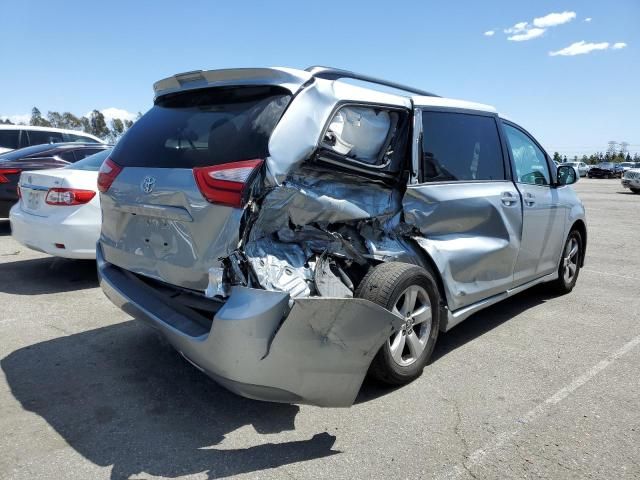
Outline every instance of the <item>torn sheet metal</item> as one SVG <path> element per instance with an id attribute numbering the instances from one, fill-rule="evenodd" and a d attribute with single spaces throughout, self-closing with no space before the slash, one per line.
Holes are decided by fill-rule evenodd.
<path id="1" fill-rule="evenodd" d="M 315 287 L 320 296 L 335 298 L 352 298 L 355 290 L 353 283 L 341 267 L 330 257 L 325 255 L 320 257 L 316 265 L 314 276 Z"/>
<path id="2" fill-rule="evenodd" d="M 283 186 L 274 189 L 263 199 L 259 216 L 252 229 L 252 238 L 255 239 L 263 234 L 277 231 L 290 225 L 301 226 L 317 223 L 325 225 L 374 218 L 385 218 L 393 216 L 400 211 L 402 198 L 400 192 L 387 186 L 364 180 L 360 177 L 317 169 L 306 168 L 289 177 Z"/>
<path id="3" fill-rule="evenodd" d="M 267 290 L 275 290 L 289 293 L 292 298 L 309 296 L 311 292 L 310 284 L 312 284 L 313 274 L 313 268 L 309 264 L 302 248 L 296 244 L 286 244 L 272 241 L 266 237 L 257 241 L 248 243 L 245 248 L 245 253 L 260 285 Z"/>

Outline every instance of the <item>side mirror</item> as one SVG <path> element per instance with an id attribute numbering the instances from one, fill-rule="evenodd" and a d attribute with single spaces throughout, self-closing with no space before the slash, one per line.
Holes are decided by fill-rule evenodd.
<path id="1" fill-rule="evenodd" d="M 577 182 L 579 177 L 578 176 L 575 169 L 571 166 L 567 165 L 562 165 L 557 168 L 557 182 L 559 186 L 565 185 L 569 185 L 573 184 Z"/>

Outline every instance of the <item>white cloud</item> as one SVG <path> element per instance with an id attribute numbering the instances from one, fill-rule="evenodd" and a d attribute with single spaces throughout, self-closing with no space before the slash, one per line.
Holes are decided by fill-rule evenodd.
<path id="1" fill-rule="evenodd" d="M 16 114 L 14 115 L 4 115 L 0 116 L 0 119 L 5 120 L 9 119 L 12 123 L 17 124 L 28 124 L 31 118 L 31 114 Z"/>
<path id="2" fill-rule="evenodd" d="M 508 38 L 509 41 L 513 41 L 518 42 L 530 40 L 538 37 L 544 34 L 546 30 L 541 28 L 531 28 L 522 33 L 516 34 L 509 37 Z"/>
<path id="3" fill-rule="evenodd" d="M 610 44 L 607 42 L 595 43 L 580 41 L 581 42 L 576 42 L 567 47 L 557 51 L 553 51 L 549 52 L 549 56 L 572 56 L 586 54 L 590 53 L 597 50 L 607 50 Z"/>
<path id="4" fill-rule="evenodd" d="M 536 18 L 532 21 L 534 26 L 540 28 L 546 28 L 555 26 L 567 23 L 571 21 L 576 18 L 576 13 L 572 11 L 566 11 L 559 13 L 551 13 L 541 17 Z"/>
<path id="5" fill-rule="evenodd" d="M 518 22 L 520 23 L 516 23 L 513 27 L 508 28 L 504 30 L 504 33 L 509 34 L 515 34 L 523 32 L 527 29 L 528 25 L 528 22 Z"/>
<path id="6" fill-rule="evenodd" d="M 592 21 L 592 18 L 590 17 L 588 17 L 584 19 L 585 20 L 583 21 L 588 23 Z"/>
<path id="7" fill-rule="evenodd" d="M 612 48 L 618 50 L 618 49 L 622 49 L 628 46 L 627 45 L 627 44 L 623 42 L 618 42 L 613 44 Z"/>
<path id="8" fill-rule="evenodd" d="M 488 36 L 489 37 L 494 35 L 495 33 L 495 31 L 493 30 L 489 30 L 484 32 L 484 36 Z"/>

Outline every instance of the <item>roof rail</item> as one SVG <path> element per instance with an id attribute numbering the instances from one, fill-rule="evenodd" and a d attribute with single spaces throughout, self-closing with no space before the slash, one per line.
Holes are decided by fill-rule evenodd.
<path id="1" fill-rule="evenodd" d="M 422 90 L 397 83 L 361 74 L 346 70 L 322 66 L 312 66 L 304 69 L 315 77 L 330 80 L 345 79 L 352 79 L 385 86 L 399 90 L 423 96 L 438 97 L 440 96 L 423 90 Z"/>

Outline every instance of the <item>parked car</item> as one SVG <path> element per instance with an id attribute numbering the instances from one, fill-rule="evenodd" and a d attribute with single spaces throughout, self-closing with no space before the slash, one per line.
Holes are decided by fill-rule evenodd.
<path id="1" fill-rule="evenodd" d="M 70 142 L 93 143 L 101 144 L 105 142 L 94 136 L 80 131 L 60 129 L 49 127 L 44 127 L 17 125 L 8 125 L 2 124 L 0 127 L 0 153 L 36 145 L 44 144 Z"/>
<path id="2" fill-rule="evenodd" d="M 571 292 L 583 264 L 587 239 L 584 209 L 570 184 L 578 180 L 573 167 L 557 167 L 529 133 L 488 106 L 434 96 L 428 92 L 341 70 L 314 66 L 306 71 L 277 68 L 200 71 L 176 75 L 155 83 L 155 104 L 120 140 L 98 174 L 103 220 L 97 256 L 101 287 L 114 304 L 156 328 L 192 364 L 232 391 L 254 399 L 346 407 L 354 401 L 366 373 L 387 384 L 404 384 L 419 376 L 430 357 L 440 331 L 447 331 L 479 310 L 537 284 L 549 281 L 558 292 Z M 354 79 L 369 85 L 366 89 L 341 80 Z M 395 88 L 398 94 L 379 91 L 383 87 Z"/>
<path id="3" fill-rule="evenodd" d="M 640 194 L 640 166 L 637 168 L 633 168 L 626 171 L 623 175 L 621 182 L 624 188 L 629 188 L 632 192 L 636 194 Z"/>
<path id="4" fill-rule="evenodd" d="M 622 167 L 618 164 L 611 162 L 602 162 L 593 167 L 587 172 L 588 178 L 612 178 L 616 177 L 621 178 L 622 174 Z"/>
<path id="5" fill-rule="evenodd" d="M 583 162 L 567 162 L 560 164 L 563 165 L 570 166 L 574 168 L 580 177 L 584 177 L 588 175 L 587 174 L 589 170 L 589 168 L 587 164 Z"/>
<path id="6" fill-rule="evenodd" d="M 18 201 L 17 185 L 20 175 L 23 171 L 29 171 L 64 167 L 102 150 L 110 148 L 108 145 L 92 143 L 85 144 L 77 143 L 68 143 L 64 144 L 46 144 L 29 147 L 5 153 L 0 155 L 0 219 L 8 216 L 11 206 Z"/>
<path id="7" fill-rule="evenodd" d="M 622 170 L 622 174 L 630 169 L 635 168 L 636 168 L 636 162 L 622 162 L 618 165 L 620 166 Z"/>
<path id="8" fill-rule="evenodd" d="M 100 233 L 101 216 L 99 197 L 97 193 L 97 181 L 98 171 L 111 149 L 104 149 L 98 153 L 62 168 L 21 173 L 19 184 L 20 201 L 11 208 L 10 215 L 12 235 L 18 242 L 32 249 L 60 257 L 82 259 L 95 259 L 96 244 Z"/>

